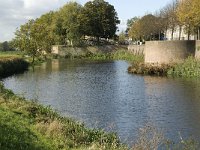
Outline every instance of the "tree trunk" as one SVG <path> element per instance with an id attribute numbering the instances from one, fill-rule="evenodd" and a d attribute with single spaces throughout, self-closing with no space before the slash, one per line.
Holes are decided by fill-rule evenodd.
<path id="1" fill-rule="evenodd" d="M 159 42 L 161 39 L 161 31 L 159 31 Z"/>
<path id="2" fill-rule="evenodd" d="M 181 38 L 182 26 L 179 26 L 179 40 L 181 40 Z"/>
<path id="3" fill-rule="evenodd" d="M 98 35 L 97 40 L 98 46 L 100 43 L 100 37 Z"/>
<path id="4" fill-rule="evenodd" d="M 190 40 L 190 24 L 188 27 L 188 40 Z"/>
<path id="5" fill-rule="evenodd" d="M 200 28 L 199 26 L 198 31 L 197 40 L 199 40 L 200 38 Z"/>
<path id="6" fill-rule="evenodd" d="M 171 36 L 171 40 L 173 40 L 174 30 L 175 29 L 172 29 Z"/>
<path id="7" fill-rule="evenodd" d="M 35 55 L 33 55 L 32 60 L 32 64 L 34 64 L 35 60 Z"/>

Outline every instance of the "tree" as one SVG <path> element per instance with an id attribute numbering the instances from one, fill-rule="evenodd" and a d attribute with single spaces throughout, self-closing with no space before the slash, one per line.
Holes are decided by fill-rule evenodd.
<path id="1" fill-rule="evenodd" d="M 59 17 L 61 17 L 59 21 L 62 21 L 62 27 L 65 31 L 66 33 L 66 37 L 68 41 L 69 41 L 72 46 L 74 45 L 78 45 L 80 43 L 81 39 L 81 38 L 83 34 L 81 31 L 81 29 L 80 14 L 82 10 L 82 6 L 75 2 L 70 2 L 67 4 L 59 10 Z"/>
<path id="2" fill-rule="evenodd" d="M 139 20 L 139 17 L 134 17 L 132 18 L 127 20 L 127 27 L 126 32 L 128 33 L 129 30 L 135 22 Z"/>
<path id="3" fill-rule="evenodd" d="M 64 21 L 59 12 L 55 12 L 55 14 L 53 18 L 52 24 L 51 27 L 52 25 L 52 30 L 54 37 L 55 44 L 60 45 L 66 45 L 66 41 L 67 37 L 66 29 L 63 28 L 63 21 Z"/>
<path id="4" fill-rule="evenodd" d="M 1 51 L 9 51 L 10 50 L 9 43 L 6 41 L 4 41 L 4 42 L 0 44 L 0 47 Z"/>
<path id="5" fill-rule="evenodd" d="M 54 14 L 54 12 L 50 11 L 52 12 L 47 13 L 43 15 L 39 18 L 35 20 L 33 25 L 32 26 L 31 30 L 32 34 L 32 38 L 36 41 L 37 45 L 37 48 L 39 52 L 43 52 L 50 53 L 51 51 L 51 46 L 55 43 L 53 31 L 52 33 L 52 25 Z"/>
<path id="6" fill-rule="evenodd" d="M 177 26 L 181 27 L 180 28 L 179 30 L 180 30 L 179 34 L 180 32 L 181 34 L 181 28 L 182 24 L 181 26 L 180 23 L 179 24 L 176 12 L 178 6 L 178 2 L 177 0 L 173 0 L 173 1 L 165 6 L 161 11 L 161 17 L 163 18 L 163 22 L 165 25 L 166 31 L 170 29 L 171 31 L 171 38 L 173 41 L 174 37 L 174 32 Z M 180 39 L 180 34 L 179 37 Z"/>
<path id="7" fill-rule="evenodd" d="M 200 20 L 199 15 L 200 17 L 200 1 L 198 0 L 183 0 L 185 1 L 181 1 L 178 6 L 177 13 L 178 18 L 181 23 L 185 26 L 185 30 L 188 34 L 188 40 L 190 36 L 190 34 L 197 32 L 198 32 L 198 39 L 200 35 L 199 34 Z"/>
<path id="8" fill-rule="evenodd" d="M 119 43 L 121 44 L 125 44 L 126 42 L 126 35 L 124 31 L 122 31 L 119 35 Z"/>
<path id="9" fill-rule="evenodd" d="M 83 16 L 84 23 L 87 28 L 85 31 L 85 35 L 93 36 L 97 38 L 98 42 L 100 37 L 105 38 L 111 38 L 114 36 L 117 29 L 117 24 L 121 23 L 120 22 L 117 16 L 117 12 L 115 10 L 114 6 L 111 5 L 103 0 L 93 0 L 95 1 L 90 1 L 88 2 L 84 5 Z"/>
<path id="10" fill-rule="evenodd" d="M 141 39 L 142 37 L 142 31 L 139 19 L 138 21 L 134 22 L 130 28 L 128 32 L 129 37 L 133 38 L 131 39 L 134 40 L 136 41 Z"/>
<path id="11" fill-rule="evenodd" d="M 33 64 L 35 60 L 35 56 L 36 57 L 38 52 L 37 43 L 35 39 L 34 40 L 33 35 L 34 33 L 32 31 L 33 23 L 34 25 L 34 20 L 30 20 L 25 24 L 20 26 L 20 30 L 19 28 L 15 33 L 15 47 L 20 50 L 23 51 L 32 57 L 32 62 Z"/>

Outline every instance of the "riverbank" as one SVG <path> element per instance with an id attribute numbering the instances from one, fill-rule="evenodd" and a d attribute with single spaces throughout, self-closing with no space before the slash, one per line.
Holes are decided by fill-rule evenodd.
<path id="1" fill-rule="evenodd" d="M 28 101 L 20 97 L 15 95 L 12 91 L 5 89 L 2 83 L 0 85 L 0 135 L 0 149 L 42 149 L 42 150 L 46 149 L 50 150 L 61 149 L 120 149 L 125 149 L 127 148 L 120 144 L 119 140 L 115 134 L 111 133 L 106 133 L 101 130 L 90 129 L 86 128 L 83 124 L 78 123 L 68 118 L 62 117 L 57 113 L 52 110 L 48 107 L 45 107 L 33 102 Z"/>
<path id="2" fill-rule="evenodd" d="M 0 78 L 10 76 L 8 75 L 12 75 L 16 73 L 21 73 L 28 69 L 29 63 L 22 58 L 18 56 L 10 56 L 0 55 Z"/>
<path id="3" fill-rule="evenodd" d="M 183 61 L 179 63 L 167 64 L 146 64 L 142 62 L 136 63 L 135 62 L 128 68 L 128 72 L 131 73 L 135 74 L 148 75 L 165 76 L 181 77 L 185 77 L 189 78 L 194 77 L 200 77 L 200 60 L 197 59 L 193 57 L 189 57 Z"/>
<path id="4" fill-rule="evenodd" d="M 39 149 L 43 150 L 68 149 L 82 149 L 80 150 L 89 149 L 127 149 L 126 147 L 121 144 L 116 134 L 112 133 L 107 133 L 102 130 L 90 129 L 86 128 L 84 125 L 77 122 L 69 118 L 63 117 L 61 116 L 50 108 L 25 99 L 16 95 L 12 91 L 5 89 L 2 83 L 0 83 L 0 149 Z M 0 77 L 3 77 L 24 71 L 28 68 L 28 63 L 20 57 L 12 56 L 2 56 L 0 59 Z"/>
<path id="5" fill-rule="evenodd" d="M 126 45 L 113 45 L 95 46 L 76 47 L 72 47 L 60 45 L 54 45 L 52 48 L 52 54 L 51 54 L 53 58 L 65 58 L 76 59 L 76 58 L 80 59 L 99 60 L 119 60 L 136 61 L 143 60 L 143 55 L 135 55 L 129 51 Z"/>

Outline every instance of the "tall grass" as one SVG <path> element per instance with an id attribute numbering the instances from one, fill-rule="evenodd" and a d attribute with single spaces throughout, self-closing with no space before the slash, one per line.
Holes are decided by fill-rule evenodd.
<path id="1" fill-rule="evenodd" d="M 113 52 L 107 53 L 105 53 L 101 52 L 103 53 L 100 52 L 95 54 L 91 53 L 89 53 L 86 57 L 93 60 L 124 60 L 138 62 L 143 61 L 143 55 L 134 55 L 131 53 L 130 53 L 126 50 L 118 50 Z"/>
<path id="2" fill-rule="evenodd" d="M 174 65 L 174 67 L 168 70 L 167 74 L 172 76 L 187 77 L 200 77 L 200 60 L 198 60 L 193 57 L 188 57 L 184 62 Z"/>
<path id="3" fill-rule="evenodd" d="M 188 78 L 195 77 L 200 77 L 200 60 L 196 59 L 193 57 L 188 57 L 188 58 L 183 61 L 183 62 L 175 64 L 151 64 L 139 63 L 135 62 L 128 68 L 128 72 L 130 73 L 147 75 L 151 75 L 166 76 L 183 77 L 190 77 Z"/>

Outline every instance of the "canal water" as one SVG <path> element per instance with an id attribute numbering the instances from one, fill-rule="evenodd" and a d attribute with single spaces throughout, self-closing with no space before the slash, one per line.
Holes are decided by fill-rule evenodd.
<path id="1" fill-rule="evenodd" d="M 124 61 L 88 61 L 66 60 L 65 59 L 49 61 L 22 74 L 9 77 L 3 80 L 5 87 L 11 89 L 16 93 L 29 99 L 36 100 L 40 103 L 45 105 L 50 106 L 63 115 L 71 117 L 80 122 L 84 122 L 87 127 L 94 128 L 100 128 L 106 131 L 113 131 L 117 133 L 122 141 L 131 144 L 136 139 L 139 129 L 143 127 L 148 123 L 152 124 L 162 131 L 166 137 L 176 141 L 180 139 L 180 135 L 184 138 L 192 136 L 199 141 L 200 137 L 200 80 L 189 79 L 143 76 L 128 74 L 127 69 L 130 64 Z"/>

